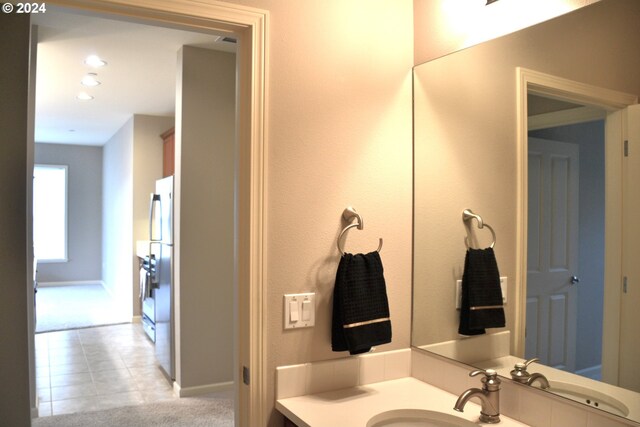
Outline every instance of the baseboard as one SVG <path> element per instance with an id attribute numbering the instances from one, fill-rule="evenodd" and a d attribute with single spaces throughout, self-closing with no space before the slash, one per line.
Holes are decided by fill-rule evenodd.
<path id="1" fill-rule="evenodd" d="M 141 323 L 142 321 L 142 316 L 138 315 L 133 315 L 132 318 L 131 322 L 134 323 Z"/>
<path id="2" fill-rule="evenodd" d="M 68 281 L 50 282 L 46 282 L 38 281 L 38 287 L 51 287 L 66 286 L 89 285 L 102 285 L 104 288 L 104 282 L 101 280 L 84 280 L 82 281 Z"/>
<path id="3" fill-rule="evenodd" d="M 178 383 L 174 381 L 173 386 L 173 390 L 175 395 L 181 398 L 184 397 L 188 397 L 218 392 L 233 390 L 234 386 L 234 382 L 232 381 L 205 385 L 192 387 L 188 387 L 182 388 Z"/>
<path id="4" fill-rule="evenodd" d="M 39 397 L 36 392 L 35 401 L 35 406 L 31 407 L 31 417 L 32 419 L 40 417 L 39 416 Z"/>

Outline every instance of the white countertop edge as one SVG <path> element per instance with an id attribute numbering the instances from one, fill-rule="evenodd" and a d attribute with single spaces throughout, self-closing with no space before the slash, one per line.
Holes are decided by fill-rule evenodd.
<path id="1" fill-rule="evenodd" d="M 300 427 L 334 427 L 338 425 L 345 427 L 364 427 L 373 416 L 393 409 L 420 409 L 436 411 L 455 415 L 478 424 L 480 426 L 491 424 L 478 423 L 480 406 L 472 402 L 467 403 L 464 413 L 454 412 L 453 407 L 458 397 L 450 393 L 411 377 L 398 379 L 310 395 L 281 399 L 276 402 L 276 409 Z M 501 414 L 501 427 L 520 427 L 526 425 Z"/>
<path id="2" fill-rule="evenodd" d="M 546 376 L 551 383 L 556 382 L 562 382 L 574 384 L 605 394 L 618 400 L 624 404 L 629 412 L 625 419 L 636 423 L 640 422 L 640 400 L 636 392 L 585 377 L 541 364 L 534 363 L 527 369 L 530 373 L 539 372 Z M 496 370 L 498 374 L 506 378 L 510 378 L 510 372 L 517 361 L 522 363 L 523 359 L 508 355 L 498 358 L 474 363 L 475 366 L 481 369 L 486 369 L 490 368 Z M 605 409 L 595 408 L 594 409 L 607 413 Z M 619 416 L 622 421 L 626 417 Z M 567 401 L 573 399 L 566 397 Z M 578 403 L 584 405 L 583 401 Z"/>

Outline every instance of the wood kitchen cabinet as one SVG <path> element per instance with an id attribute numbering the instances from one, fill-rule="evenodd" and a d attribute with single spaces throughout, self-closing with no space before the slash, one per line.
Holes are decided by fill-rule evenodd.
<path id="1" fill-rule="evenodd" d="M 160 135 L 163 141 L 163 177 L 166 177 L 174 175 L 175 165 L 175 128 L 173 127 Z"/>

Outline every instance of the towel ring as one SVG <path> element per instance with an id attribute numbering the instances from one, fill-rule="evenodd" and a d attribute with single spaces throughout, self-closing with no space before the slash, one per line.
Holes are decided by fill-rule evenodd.
<path id="1" fill-rule="evenodd" d="M 350 222 L 355 218 L 357 220 L 343 229 L 339 235 L 337 241 L 337 247 L 341 255 L 344 255 L 345 253 L 341 245 L 342 238 L 345 233 L 351 228 L 356 227 L 360 230 L 364 229 L 363 228 L 363 221 L 360 215 L 351 207 L 347 207 L 343 212 L 343 218 Z M 379 238 L 379 245 L 376 252 L 380 252 L 383 244 L 382 238 Z"/>
<path id="2" fill-rule="evenodd" d="M 478 228 L 481 229 L 485 227 L 489 229 L 492 235 L 492 244 L 488 247 L 492 248 L 495 246 L 496 240 L 496 236 L 495 232 L 492 227 L 485 223 L 480 216 L 474 213 L 469 209 L 465 209 L 462 214 L 464 222 L 470 221 L 475 218 L 478 223 Z M 465 236 L 465 244 L 467 248 L 471 248 L 468 241 L 468 237 Z"/>

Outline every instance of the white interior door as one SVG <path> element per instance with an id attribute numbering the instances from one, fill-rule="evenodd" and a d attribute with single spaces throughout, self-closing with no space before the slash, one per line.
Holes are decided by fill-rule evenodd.
<path id="1" fill-rule="evenodd" d="M 640 369 L 638 365 L 640 358 L 640 341 L 638 331 L 640 323 L 640 252 L 640 220 L 638 214 L 640 210 L 640 105 L 627 107 L 626 134 L 625 138 L 628 142 L 628 155 L 624 156 L 623 167 L 623 222 L 622 227 L 623 265 L 623 281 L 620 305 L 620 342 L 618 384 L 622 387 L 640 392 Z"/>
<path id="2" fill-rule="evenodd" d="M 544 364 L 573 372 L 575 365 L 575 351 L 577 312 L 577 284 L 572 283 L 572 276 L 578 276 L 578 191 L 579 153 L 577 144 L 529 138 L 528 169 L 528 236 L 526 328 L 525 353 L 526 358 L 539 357 Z"/>

